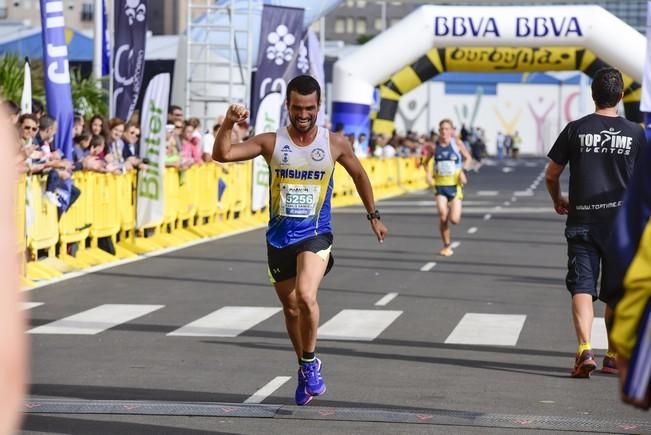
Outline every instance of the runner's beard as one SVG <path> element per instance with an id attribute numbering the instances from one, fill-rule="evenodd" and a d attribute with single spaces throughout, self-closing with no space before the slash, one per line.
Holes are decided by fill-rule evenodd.
<path id="1" fill-rule="evenodd" d="M 310 117 L 306 127 L 300 127 L 298 121 L 298 120 L 291 116 L 289 116 L 289 118 L 290 122 L 293 127 L 293 128 L 302 133 L 306 133 L 310 131 L 315 126 L 316 120 L 314 117 Z"/>

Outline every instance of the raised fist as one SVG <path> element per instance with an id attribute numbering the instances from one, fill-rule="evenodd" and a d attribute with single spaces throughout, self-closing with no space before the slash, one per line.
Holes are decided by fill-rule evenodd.
<path id="1" fill-rule="evenodd" d="M 232 104 L 229 108 L 226 115 L 226 118 L 235 124 L 245 121 L 249 115 L 249 111 L 242 105 L 236 104 Z"/>

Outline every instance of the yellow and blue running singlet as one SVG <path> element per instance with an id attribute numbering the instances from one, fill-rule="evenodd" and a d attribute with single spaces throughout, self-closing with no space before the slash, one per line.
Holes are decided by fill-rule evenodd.
<path id="1" fill-rule="evenodd" d="M 333 183 L 334 162 L 330 153 L 329 132 L 326 128 L 318 128 L 317 134 L 313 142 L 306 146 L 298 146 L 293 143 L 286 128 L 282 128 L 277 131 L 275 145 L 270 164 L 270 218 L 266 237 L 269 244 L 276 248 L 282 248 L 313 236 L 332 232 L 331 223 L 331 198 Z"/>
<path id="2" fill-rule="evenodd" d="M 435 178 L 434 179 L 435 186 L 457 186 L 459 183 L 459 177 L 463 167 L 461 154 L 458 149 L 454 139 L 447 145 L 442 145 L 438 142 L 435 149 L 433 161 Z"/>

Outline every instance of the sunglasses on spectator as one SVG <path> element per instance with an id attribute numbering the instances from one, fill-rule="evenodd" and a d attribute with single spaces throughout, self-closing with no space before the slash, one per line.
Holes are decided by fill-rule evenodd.
<path id="1" fill-rule="evenodd" d="M 28 131 L 30 130 L 35 132 L 38 131 L 38 127 L 23 126 L 23 130 Z"/>

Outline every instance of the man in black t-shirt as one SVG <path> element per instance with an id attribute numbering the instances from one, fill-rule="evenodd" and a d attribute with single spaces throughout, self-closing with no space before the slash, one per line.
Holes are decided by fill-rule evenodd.
<path id="1" fill-rule="evenodd" d="M 611 251 L 607 244 L 617 211 L 621 206 L 625 190 L 634 168 L 640 148 L 646 143 L 644 130 L 638 125 L 618 116 L 617 106 L 623 96 L 623 80 L 620 72 L 613 68 L 603 68 L 594 75 L 592 85 L 592 95 L 596 108 L 594 113 L 569 123 L 560 134 L 547 156 L 551 159 L 546 170 L 546 183 L 557 213 L 568 215 L 565 232 L 568 245 L 568 270 L 566 278 L 566 285 L 572 296 L 572 315 L 579 345 L 574 367 L 571 373 L 572 377 L 587 378 L 597 366 L 590 344 L 591 329 L 594 316 L 593 303 L 597 298 L 606 303 L 606 327 L 609 332 L 614 308 L 621 295 L 620 286 L 612 281 Z M 602 372 L 617 374 L 616 357 L 609 340 L 608 352 L 604 358 Z M 559 181 L 561 174 L 568 163 L 570 167 L 569 200 L 562 196 Z M 596 291 L 600 268 L 602 273 L 600 290 Z"/>

